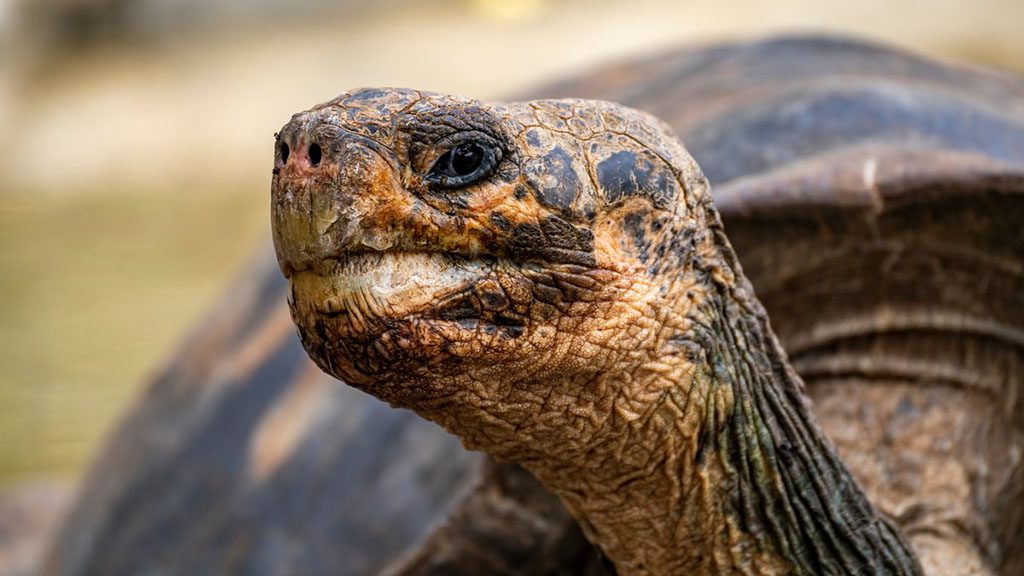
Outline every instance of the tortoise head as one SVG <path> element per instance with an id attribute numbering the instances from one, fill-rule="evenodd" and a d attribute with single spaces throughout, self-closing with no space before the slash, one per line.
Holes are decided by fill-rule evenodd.
<path id="1" fill-rule="evenodd" d="M 622 392 L 595 383 L 595 375 L 649 363 L 674 323 L 684 322 L 676 301 L 682 293 L 694 298 L 685 275 L 663 273 L 685 269 L 691 256 L 709 245 L 706 220 L 716 217 L 707 200 L 706 183 L 693 161 L 663 125 L 642 113 L 604 102 L 567 100 L 494 105 L 457 97 L 400 89 L 361 89 L 294 116 L 277 136 L 272 198 L 274 241 L 280 266 L 290 281 L 292 314 L 307 352 L 323 370 L 394 405 L 411 408 L 449 427 L 473 445 L 473 435 L 536 417 L 545 401 L 564 414 L 566 403 L 606 402 Z"/>

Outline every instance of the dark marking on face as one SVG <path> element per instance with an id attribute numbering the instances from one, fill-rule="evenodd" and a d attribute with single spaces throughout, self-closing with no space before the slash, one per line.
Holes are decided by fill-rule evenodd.
<path id="1" fill-rule="evenodd" d="M 665 244 L 659 244 L 655 250 L 655 255 L 658 260 L 664 260 L 667 249 Z"/>
<path id="2" fill-rule="evenodd" d="M 633 196 L 647 196 L 657 208 L 667 207 L 676 196 L 676 185 L 674 176 L 666 166 L 657 165 L 649 159 L 640 157 L 632 151 L 622 150 L 614 153 L 597 165 L 597 179 L 607 202 L 613 204 Z"/>
<path id="3" fill-rule="evenodd" d="M 523 319 L 519 318 L 499 312 L 492 316 L 491 322 L 499 328 L 499 335 L 507 339 L 512 339 L 517 338 L 523 335 L 525 331 Z"/>
<path id="4" fill-rule="evenodd" d="M 573 166 L 572 156 L 561 146 L 557 146 L 543 156 L 532 160 L 527 163 L 524 170 L 526 178 L 536 192 L 538 200 L 544 205 L 564 211 L 569 211 L 576 198 L 582 193 L 582 186 L 579 178 Z"/>
<path id="5" fill-rule="evenodd" d="M 535 283 L 532 288 L 532 291 L 536 300 L 543 303 L 554 306 L 564 301 L 563 293 L 555 287 L 539 283 Z"/>
<path id="6" fill-rule="evenodd" d="M 542 145 L 539 133 L 536 129 L 530 129 L 526 135 L 527 143 L 531 146 L 535 148 L 540 148 Z"/>
<path id="7" fill-rule="evenodd" d="M 677 196 L 677 188 L 678 184 L 674 175 L 667 167 L 662 166 L 654 180 L 652 199 L 654 206 L 661 208 L 666 208 L 674 202 Z"/>
<path id="8" fill-rule="evenodd" d="M 532 223 L 517 224 L 512 230 L 510 234 L 510 243 L 514 248 L 533 249 L 538 249 L 544 246 L 543 235 L 540 227 Z"/>
<path id="9" fill-rule="evenodd" d="M 519 325 L 513 325 L 509 326 L 501 326 L 502 330 L 500 334 L 507 338 L 513 339 L 522 336 L 525 330 L 523 326 Z"/>
<path id="10" fill-rule="evenodd" d="M 495 291 L 485 291 L 480 294 L 480 299 L 484 308 L 488 310 L 502 310 L 508 306 L 508 299 L 503 293 Z"/>
<path id="11" fill-rule="evenodd" d="M 529 192 L 529 191 L 525 186 L 521 185 L 517 185 L 514 192 L 514 197 L 518 200 L 522 200 L 526 198 Z"/>
<path id="12" fill-rule="evenodd" d="M 691 229 L 685 229 L 672 236 L 668 244 L 668 249 L 674 256 L 682 261 L 687 260 L 696 250 L 699 238 L 697 233 Z"/>
<path id="13" fill-rule="evenodd" d="M 509 242 L 507 247 L 511 256 L 516 259 L 523 260 L 537 259 L 560 264 L 573 264 L 586 267 L 596 266 L 596 260 L 593 254 L 593 233 L 588 229 L 575 227 L 564 220 L 552 216 L 544 220 L 540 225 L 533 223 L 518 224 L 508 232 Z"/>
<path id="14" fill-rule="evenodd" d="M 506 232 L 511 229 L 511 223 L 504 215 L 499 212 L 492 212 L 489 217 L 489 219 L 500 231 Z"/>
<path id="15" fill-rule="evenodd" d="M 636 251 L 638 258 L 642 261 L 647 262 L 649 255 L 650 239 L 644 217 L 641 213 L 630 213 L 623 218 L 623 229 L 631 240 Z"/>
<path id="16" fill-rule="evenodd" d="M 637 195 L 641 190 L 641 184 L 646 182 L 648 175 L 648 171 L 642 170 L 637 164 L 636 154 L 630 151 L 618 151 L 599 163 L 597 167 L 598 180 L 608 202 L 614 203 L 623 198 Z"/>
<path id="17" fill-rule="evenodd" d="M 579 228 L 560 218 L 554 216 L 550 216 L 541 222 L 541 229 L 548 244 L 553 247 L 558 248 L 588 252 L 593 252 L 593 234 L 589 229 Z"/>

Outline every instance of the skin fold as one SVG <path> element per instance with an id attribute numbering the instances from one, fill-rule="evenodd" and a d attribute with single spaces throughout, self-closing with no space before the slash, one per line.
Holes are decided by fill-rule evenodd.
<path id="1" fill-rule="evenodd" d="M 294 116 L 277 136 L 272 198 L 274 241 L 281 269 L 290 282 L 290 307 L 309 356 L 325 371 L 396 406 L 412 409 L 459 436 L 466 446 L 524 466 L 561 499 L 620 574 L 920 574 L 920 566 L 899 533 L 874 511 L 811 416 L 800 379 L 790 367 L 727 239 L 701 170 L 665 125 L 647 114 L 605 102 L 568 100 L 489 104 L 457 97 L 402 89 L 362 89 Z"/>

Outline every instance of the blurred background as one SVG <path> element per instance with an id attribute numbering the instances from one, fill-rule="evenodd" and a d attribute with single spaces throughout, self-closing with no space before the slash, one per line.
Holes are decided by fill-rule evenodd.
<path id="1" fill-rule="evenodd" d="M 267 210 L 273 134 L 294 113 L 349 88 L 364 85 L 400 85 L 492 98 L 523 92 L 537 84 L 580 72 L 597 63 L 688 44 L 790 32 L 836 32 L 885 42 L 945 58 L 1024 71 L 1024 2 L 1017 0 L 860 0 L 856 1 L 778 0 L 769 4 L 750 0 L 375 0 L 0 0 L 0 494 L 18 492 L 24 507 L 58 509 L 104 435 L 185 333 L 260 244 L 269 242 Z M 10 501 L 0 496 L 0 519 Z"/>

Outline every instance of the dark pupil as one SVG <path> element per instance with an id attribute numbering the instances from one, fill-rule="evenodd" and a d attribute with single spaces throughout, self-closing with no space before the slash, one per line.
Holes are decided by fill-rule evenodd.
<path id="1" fill-rule="evenodd" d="M 454 174 L 460 176 L 464 176 L 472 173 L 479 167 L 483 159 L 484 151 L 479 145 L 470 143 L 457 145 L 452 151 L 451 162 L 451 168 Z"/>

